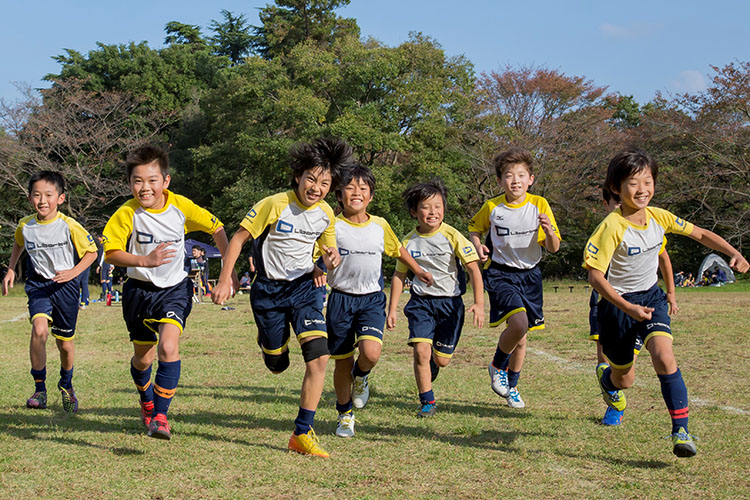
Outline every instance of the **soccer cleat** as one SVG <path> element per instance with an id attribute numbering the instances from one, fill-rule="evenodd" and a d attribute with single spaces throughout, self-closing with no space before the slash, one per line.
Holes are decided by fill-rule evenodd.
<path id="1" fill-rule="evenodd" d="M 694 437 L 690 434 L 681 426 L 678 431 L 671 434 L 672 444 L 673 442 L 673 453 L 678 457 L 691 457 L 697 455 L 697 448 L 694 441 Z"/>
<path id="2" fill-rule="evenodd" d="M 288 449 L 304 455 L 310 455 L 324 458 L 328 458 L 329 454 L 319 446 L 319 440 L 313 429 L 311 428 L 306 434 L 295 435 L 293 432 L 288 444 Z"/>
<path id="3" fill-rule="evenodd" d="M 36 392 L 27 400 L 26 405 L 28 408 L 35 409 L 46 409 L 47 405 L 47 394 L 45 390 Z"/>
<path id="4" fill-rule="evenodd" d="M 421 403 L 421 405 L 417 415 L 418 418 L 426 418 L 434 416 L 436 409 L 436 405 L 434 401 L 429 403 L 425 402 Z"/>
<path id="5" fill-rule="evenodd" d="M 489 363 L 488 369 L 491 379 L 491 385 L 494 392 L 500 396 L 506 398 L 509 396 L 510 389 L 508 382 L 507 371 L 503 370 L 499 370 L 494 367 L 492 363 Z"/>
<path id="6" fill-rule="evenodd" d="M 154 405 L 153 401 L 144 402 L 139 400 L 140 405 L 141 419 L 145 427 L 149 429 L 150 425 L 153 415 Z"/>
<path id="7" fill-rule="evenodd" d="M 147 435 L 156 439 L 171 440 L 171 430 L 165 414 L 158 413 L 151 419 L 148 430 Z"/>
<path id="8" fill-rule="evenodd" d="M 514 387 L 509 390 L 508 398 L 506 398 L 508 406 L 519 409 L 525 407 L 525 404 L 520 395 L 519 391 Z"/>
<path id="9" fill-rule="evenodd" d="M 626 407 L 626 399 L 622 390 L 612 391 L 606 390 L 602 384 L 602 377 L 604 371 L 608 365 L 602 363 L 596 366 L 597 379 L 598 379 L 602 395 L 604 402 L 611 408 L 618 411 L 624 411 Z"/>
<path id="10" fill-rule="evenodd" d="M 353 377 L 352 403 L 355 408 L 360 409 L 366 405 L 369 399 L 369 393 L 368 374 L 363 377 Z"/>
<path id="11" fill-rule="evenodd" d="M 616 410 L 608 406 L 601 421 L 601 424 L 607 426 L 617 426 L 621 424 L 623 419 L 624 412 Z"/>
<path id="12" fill-rule="evenodd" d="M 64 411 L 69 413 L 73 413 L 77 412 L 78 408 L 78 400 L 74 390 L 71 385 L 71 389 L 66 389 L 58 385 L 58 389 L 61 393 L 62 403 Z"/>
<path id="13" fill-rule="evenodd" d="M 350 411 L 343 413 L 339 414 L 337 428 L 335 432 L 336 436 L 344 438 L 354 437 L 354 431 L 355 419 L 354 414 Z"/>
<path id="14" fill-rule="evenodd" d="M 433 382 L 435 381 L 439 374 L 440 368 L 434 360 L 434 358 L 430 359 L 431 381 Z"/>

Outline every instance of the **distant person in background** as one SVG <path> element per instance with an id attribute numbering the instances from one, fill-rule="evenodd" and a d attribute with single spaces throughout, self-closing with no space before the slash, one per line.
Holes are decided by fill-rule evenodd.
<path id="1" fill-rule="evenodd" d="M 105 256 L 102 244 L 103 237 L 101 235 L 97 237 L 99 242 L 98 252 L 98 256 L 96 272 L 98 273 L 102 289 L 100 300 L 106 300 L 107 294 L 112 294 L 112 284 L 114 267 L 110 264 L 106 262 L 104 258 Z"/>

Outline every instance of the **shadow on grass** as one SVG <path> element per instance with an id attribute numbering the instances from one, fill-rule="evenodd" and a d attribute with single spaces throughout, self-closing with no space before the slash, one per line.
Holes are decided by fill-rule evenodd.
<path id="1" fill-rule="evenodd" d="M 672 463 L 659 460 L 628 459 L 626 458 L 614 457 L 610 455 L 598 454 L 579 454 L 560 452 L 561 455 L 578 460 L 596 460 L 609 465 L 616 465 L 644 469 L 664 469 L 672 466 Z"/>

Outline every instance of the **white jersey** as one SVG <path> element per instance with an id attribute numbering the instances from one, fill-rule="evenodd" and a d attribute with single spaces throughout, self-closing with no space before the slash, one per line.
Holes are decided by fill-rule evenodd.
<path id="1" fill-rule="evenodd" d="M 343 215 L 339 215 L 336 220 L 335 229 L 337 245 L 341 259 L 340 265 L 328 273 L 327 280 L 331 287 L 343 292 L 360 295 L 376 292 L 382 290 L 382 257 L 383 253 L 395 258 L 399 257 L 402 245 L 386 220 L 380 217 L 370 215 L 368 220 L 364 223 L 355 223 L 348 220 Z"/>

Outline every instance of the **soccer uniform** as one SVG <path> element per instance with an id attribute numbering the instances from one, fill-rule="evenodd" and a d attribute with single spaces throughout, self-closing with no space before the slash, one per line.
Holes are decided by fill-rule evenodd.
<path id="1" fill-rule="evenodd" d="M 631 303 L 654 308 L 651 319 L 638 322 L 606 300 L 601 300 L 598 305 L 599 341 L 605 354 L 614 367 L 626 368 L 633 364 L 634 350 L 647 343 L 654 335 L 672 337 L 666 295 L 657 285 L 658 256 L 664 249 L 665 233 L 691 235 L 694 225 L 665 210 L 653 207 L 646 207 L 646 223 L 643 227 L 625 220 L 619 208 L 608 215 L 592 234 L 585 247 L 583 267 L 598 270 L 605 273 L 608 281 L 618 294 Z"/>
<path id="2" fill-rule="evenodd" d="M 546 236 L 539 222 L 539 214 L 547 214 L 556 237 L 561 238 L 554 216 L 546 199 L 526 192 L 524 199 L 515 204 L 509 204 L 504 194 L 487 201 L 469 223 L 468 231 L 482 234 L 487 233 L 491 249 L 491 257 L 484 273 L 484 283 L 490 299 L 490 326 L 497 327 L 515 313 L 523 312 L 527 314 L 529 330 L 544 329 L 543 298 L 541 272 L 537 266 L 542 256 L 542 249 Z"/>
<path id="3" fill-rule="evenodd" d="M 27 251 L 26 267 L 28 273 L 25 288 L 28 299 L 29 312 L 31 322 L 37 317 L 46 317 L 51 323 L 51 334 L 57 339 L 65 341 L 74 339 L 79 305 L 79 277 L 61 284 L 52 281 L 57 272 L 72 269 L 86 253 L 97 251 L 95 243 L 89 233 L 75 220 L 59 212 L 54 219 L 40 222 L 34 214 L 20 220 L 15 232 L 15 242 Z"/>
<path id="4" fill-rule="evenodd" d="M 290 337 L 290 322 L 299 340 L 313 336 L 327 337 L 325 320 L 322 313 L 323 297 L 312 281 L 313 261 L 312 256 L 316 241 L 330 248 L 336 248 L 333 209 L 323 200 L 308 207 L 302 204 L 294 191 L 290 190 L 270 196 L 260 201 L 247 213 L 240 226 L 249 232 L 252 238 L 257 277 L 251 288 L 250 298 L 258 330 L 258 343 L 265 354 L 278 355 L 285 351 Z"/>
<path id="5" fill-rule="evenodd" d="M 418 280 L 413 281 L 411 289 L 411 298 L 403 310 L 409 321 L 409 336 L 408 343 L 427 342 L 432 344 L 434 353 L 439 357 L 451 358 L 459 340 L 465 316 L 464 304 L 461 296 L 466 290 L 466 278 L 461 263 L 465 265 L 479 260 L 473 245 L 456 229 L 444 223 L 435 232 L 424 234 L 414 230 L 404 240 L 403 245 L 423 270 L 432 274 L 434 282 L 430 287 Z M 404 273 L 408 271 L 408 267 L 399 260 L 395 270 Z"/>
<path id="6" fill-rule="evenodd" d="M 343 359 L 353 356 L 356 345 L 362 339 L 372 340 L 382 344 L 385 321 L 386 296 L 383 292 L 382 257 L 383 253 L 395 258 L 399 257 L 402 245 L 385 219 L 368 214 L 370 219 L 363 223 L 353 223 L 342 215 L 338 215 L 335 226 L 336 240 L 341 259 L 340 265 L 328 273 L 327 280 L 332 289 L 328 302 L 326 313 L 329 350 L 333 359 Z"/>
<path id="7" fill-rule="evenodd" d="M 118 209 L 107 222 L 103 234 L 103 246 L 106 253 L 116 250 L 121 250 L 135 255 L 144 256 L 149 254 L 161 243 L 170 243 L 170 248 L 177 248 L 178 255 L 169 262 L 153 268 L 141 267 L 127 267 L 128 279 L 123 287 L 123 315 L 133 344 L 153 345 L 157 343 L 158 327 L 160 323 L 170 323 L 176 325 L 182 333 L 192 306 L 192 284 L 183 266 L 183 259 L 179 256 L 184 250 L 184 241 L 186 232 L 201 231 L 212 234 L 223 225 L 216 217 L 187 198 L 164 190 L 165 206 L 157 210 L 143 208 L 136 199 L 129 200 Z"/>

